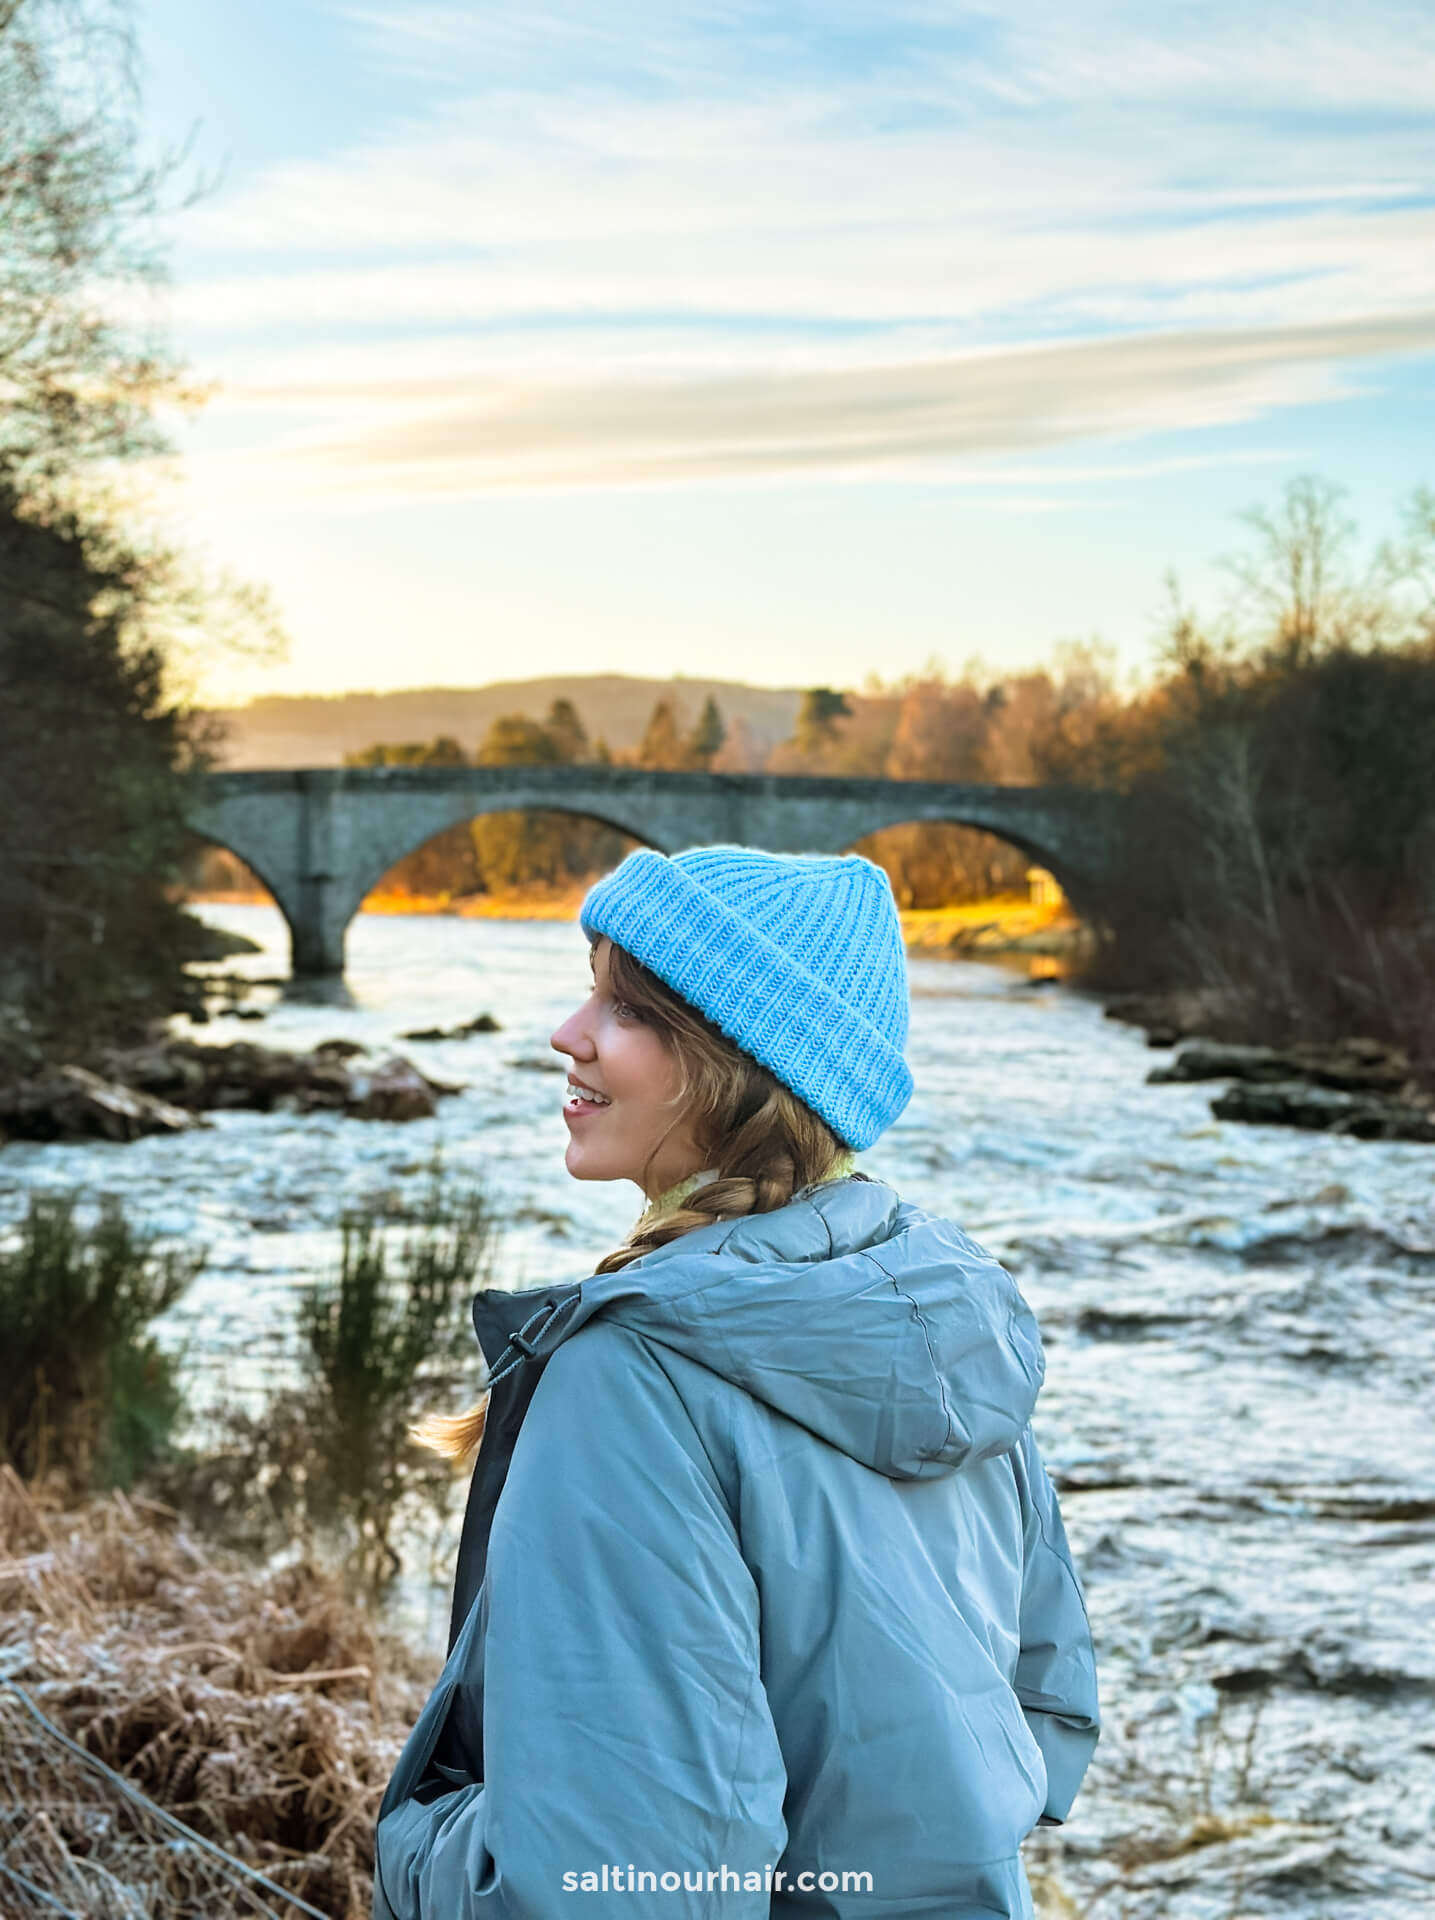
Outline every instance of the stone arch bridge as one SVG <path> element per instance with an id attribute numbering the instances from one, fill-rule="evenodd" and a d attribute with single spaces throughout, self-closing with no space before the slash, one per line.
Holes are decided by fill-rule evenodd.
<path id="1" fill-rule="evenodd" d="M 271 892 L 290 929 L 295 976 L 342 974 L 346 930 L 365 896 L 395 863 L 441 830 L 482 814 L 506 810 L 558 810 L 594 818 L 666 853 L 701 844 L 732 843 L 791 853 L 838 853 L 880 828 L 923 820 L 983 829 L 1013 843 L 1054 874 L 1078 907 L 1093 910 L 1114 857 L 1118 801 L 1110 795 L 1080 789 L 792 776 L 662 772 L 600 765 L 445 768 L 393 767 L 216 773 L 188 819 L 193 832 L 242 858 Z"/>

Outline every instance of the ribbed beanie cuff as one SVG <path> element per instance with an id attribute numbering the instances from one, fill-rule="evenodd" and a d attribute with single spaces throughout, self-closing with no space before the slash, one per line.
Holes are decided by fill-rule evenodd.
<path id="1" fill-rule="evenodd" d="M 588 935 L 605 935 L 653 972 L 821 1116 L 850 1148 L 864 1150 L 903 1111 L 912 1094 L 912 1078 L 902 1053 L 907 1033 L 908 1000 L 904 946 L 890 884 L 882 870 L 860 856 L 782 856 L 746 847 L 716 846 L 670 856 L 639 848 L 589 891 L 579 914 Z"/>

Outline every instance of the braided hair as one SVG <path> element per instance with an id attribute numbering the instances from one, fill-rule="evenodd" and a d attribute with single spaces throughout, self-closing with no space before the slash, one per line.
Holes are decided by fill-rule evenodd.
<path id="1" fill-rule="evenodd" d="M 647 1208 L 620 1246 L 597 1262 L 596 1273 L 613 1273 L 648 1252 L 715 1221 L 765 1213 L 789 1204 L 795 1193 L 831 1177 L 849 1155 L 849 1149 L 824 1120 L 704 1016 L 625 950 L 610 944 L 607 969 L 615 993 L 642 1016 L 675 1056 L 681 1071 L 673 1124 L 688 1118 L 711 1177 L 672 1208 Z M 488 1396 L 486 1392 L 474 1407 L 456 1416 L 430 1416 L 411 1431 L 416 1441 L 462 1464 L 477 1453 L 483 1435 Z"/>

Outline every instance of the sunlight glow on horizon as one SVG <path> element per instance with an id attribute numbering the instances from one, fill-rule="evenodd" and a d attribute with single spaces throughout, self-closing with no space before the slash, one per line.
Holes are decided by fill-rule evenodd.
<path id="1" fill-rule="evenodd" d="M 177 222 L 172 318 L 178 346 L 221 390 L 181 443 L 174 518 L 218 562 L 272 587 L 294 644 L 287 665 L 223 668 L 214 695 L 467 683 L 549 672 L 708 673 L 790 686 L 914 670 L 931 655 L 1032 663 L 1061 639 L 1100 631 L 1128 664 L 1142 656 L 1165 569 L 1209 592 L 1241 510 L 1306 470 L 1345 484 L 1368 536 L 1389 533 L 1400 497 L 1427 480 L 1435 354 L 1435 18 L 1392 4 L 1349 15 L 1279 0 L 1168 18 L 1113 0 L 1072 15 L 1051 0 L 1012 5 L 732 0 L 720 10 L 555 0 L 518 16 L 494 4 L 396 7 L 259 0 L 239 27 L 215 0 L 150 0 L 144 17 L 155 138 L 199 118 L 234 158 L 224 185 Z M 278 61 L 283 72 L 257 113 L 254 72 Z"/>

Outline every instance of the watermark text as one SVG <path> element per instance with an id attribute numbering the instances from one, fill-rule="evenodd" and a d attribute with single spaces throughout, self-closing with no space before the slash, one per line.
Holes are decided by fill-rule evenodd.
<path id="1" fill-rule="evenodd" d="M 792 1872 L 770 1864 L 762 1869 L 737 1869 L 727 1866 L 677 1870 L 649 1869 L 605 1861 L 598 1866 L 563 1872 L 560 1883 L 564 1892 L 712 1892 L 839 1891 L 874 1892 L 874 1883 L 871 1871 L 804 1869 Z"/>

